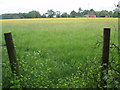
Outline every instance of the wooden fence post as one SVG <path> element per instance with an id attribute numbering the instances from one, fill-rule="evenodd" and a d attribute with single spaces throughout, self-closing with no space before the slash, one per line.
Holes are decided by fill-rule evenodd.
<path id="1" fill-rule="evenodd" d="M 10 66 L 11 66 L 12 73 L 16 74 L 18 77 L 19 73 L 19 69 L 18 64 L 16 57 L 16 54 L 13 41 L 12 36 L 12 34 L 10 33 L 4 33 L 5 40 L 8 54 L 10 62 Z"/>
<path id="2" fill-rule="evenodd" d="M 109 57 L 109 53 L 110 39 L 110 28 L 104 28 L 104 32 L 103 41 L 103 47 L 102 58 L 102 62 L 101 75 L 101 87 L 105 88 L 106 85 L 107 87 L 107 81 L 105 79 L 105 75 L 107 75 L 108 71 Z"/>

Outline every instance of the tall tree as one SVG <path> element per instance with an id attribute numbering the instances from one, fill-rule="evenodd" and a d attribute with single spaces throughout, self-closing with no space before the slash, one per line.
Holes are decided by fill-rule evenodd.
<path id="1" fill-rule="evenodd" d="M 82 9 L 80 7 L 78 10 L 78 13 L 81 13 L 82 11 Z"/>
<path id="2" fill-rule="evenodd" d="M 96 13 L 95 12 L 94 9 L 90 9 L 90 13 L 88 14 L 92 15 Z"/>
<path id="3" fill-rule="evenodd" d="M 51 9 L 47 11 L 48 17 L 48 18 L 52 18 L 57 14 Z"/>
<path id="4" fill-rule="evenodd" d="M 68 16 L 67 12 L 63 12 L 65 13 L 62 13 L 61 17 L 64 18 L 68 17 Z"/>
<path id="5" fill-rule="evenodd" d="M 59 14 L 61 14 L 60 11 L 56 11 L 56 17 L 59 18 L 62 16 Z"/>
<path id="6" fill-rule="evenodd" d="M 89 10 L 85 10 L 81 13 L 84 15 L 89 14 Z"/>
<path id="7" fill-rule="evenodd" d="M 19 16 L 22 18 L 26 18 L 27 13 L 19 13 Z"/>
<path id="8" fill-rule="evenodd" d="M 113 17 L 118 17 L 119 13 L 119 11 L 115 11 L 114 10 Z"/>
<path id="9" fill-rule="evenodd" d="M 99 13 L 100 17 L 102 17 L 108 16 L 108 11 L 107 10 L 104 10 L 100 11 L 100 15 Z"/>
<path id="10" fill-rule="evenodd" d="M 114 12 L 110 11 L 108 13 L 110 17 L 113 17 L 113 13 Z"/>
<path id="11" fill-rule="evenodd" d="M 72 12 L 71 10 L 70 17 L 76 17 L 77 13 L 73 10 Z"/>

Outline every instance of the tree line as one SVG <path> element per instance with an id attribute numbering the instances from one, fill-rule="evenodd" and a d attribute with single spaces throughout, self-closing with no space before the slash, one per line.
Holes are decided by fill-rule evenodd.
<path id="1" fill-rule="evenodd" d="M 83 10 L 80 8 L 79 7 L 78 12 L 74 11 L 74 10 L 69 13 L 71 14 L 69 14 L 66 12 L 61 13 L 60 11 L 55 11 L 51 9 L 46 11 L 48 12 L 41 14 L 40 13 L 40 12 L 34 10 L 27 13 L 16 13 L 4 14 L 0 15 L 0 19 L 14 19 L 29 18 L 73 18 L 82 17 L 86 17 L 83 15 L 96 15 L 98 17 L 118 17 L 118 15 L 119 11 L 115 10 L 111 11 L 104 10 L 100 11 L 96 11 L 93 9 L 87 10 Z"/>

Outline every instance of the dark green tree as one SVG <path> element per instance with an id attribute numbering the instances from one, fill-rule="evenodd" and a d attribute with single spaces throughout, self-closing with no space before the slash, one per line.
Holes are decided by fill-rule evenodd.
<path id="1" fill-rule="evenodd" d="M 52 18 L 57 14 L 51 9 L 47 11 L 48 18 Z"/>
<path id="2" fill-rule="evenodd" d="M 21 18 L 19 14 L 15 13 L 13 14 L 2 14 L 2 19 L 20 19 Z"/>
<path id="3" fill-rule="evenodd" d="M 77 15 L 77 13 L 73 10 L 72 12 L 71 10 L 70 17 L 76 17 Z"/>
<path id="4" fill-rule="evenodd" d="M 39 12 L 34 10 L 29 12 L 28 12 L 26 16 L 26 18 L 40 18 L 41 16 Z"/>
<path id="5" fill-rule="evenodd" d="M 84 11 L 80 8 L 79 7 L 77 14 L 76 12 L 76 17 L 83 17 L 82 11 Z"/>
<path id="6" fill-rule="evenodd" d="M 27 13 L 19 13 L 20 18 L 26 18 Z"/>
<path id="7" fill-rule="evenodd" d="M 89 13 L 90 15 L 94 15 L 95 13 L 94 9 L 90 9 Z"/>
<path id="8" fill-rule="evenodd" d="M 109 17 L 113 17 L 113 12 L 111 11 L 108 12 L 109 16 Z"/>
<path id="9" fill-rule="evenodd" d="M 106 10 L 102 10 L 101 12 L 100 10 L 99 16 L 102 17 L 108 16 L 108 11 Z"/>
<path id="10" fill-rule="evenodd" d="M 89 10 L 85 10 L 81 13 L 84 15 L 89 14 L 90 11 Z"/>
<path id="11" fill-rule="evenodd" d="M 114 10 L 113 17 L 118 17 L 119 13 L 119 11 L 115 11 Z"/>
<path id="12" fill-rule="evenodd" d="M 67 12 L 63 12 L 65 13 L 62 13 L 61 17 L 63 18 L 67 18 L 68 16 Z"/>

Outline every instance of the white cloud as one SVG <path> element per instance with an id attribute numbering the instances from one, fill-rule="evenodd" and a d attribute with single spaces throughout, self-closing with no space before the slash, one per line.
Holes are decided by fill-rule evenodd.
<path id="1" fill-rule="evenodd" d="M 0 2 L 0 14 L 4 13 L 8 13 L 27 12 L 31 10 L 36 10 L 42 13 L 48 12 L 47 11 L 48 9 L 52 9 L 56 11 L 58 10 L 62 12 L 70 12 L 71 10 L 75 10 L 77 11 L 80 6 L 83 9 L 90 9 L 92 8 L 96 10 L 104 10 L 102 9 L 106 10 L 104 9 L 109 10 L 113 10 L 115 8 L 114 4 L 117 4 L 119 0 L 3 0 L 1 1 Z"/>

